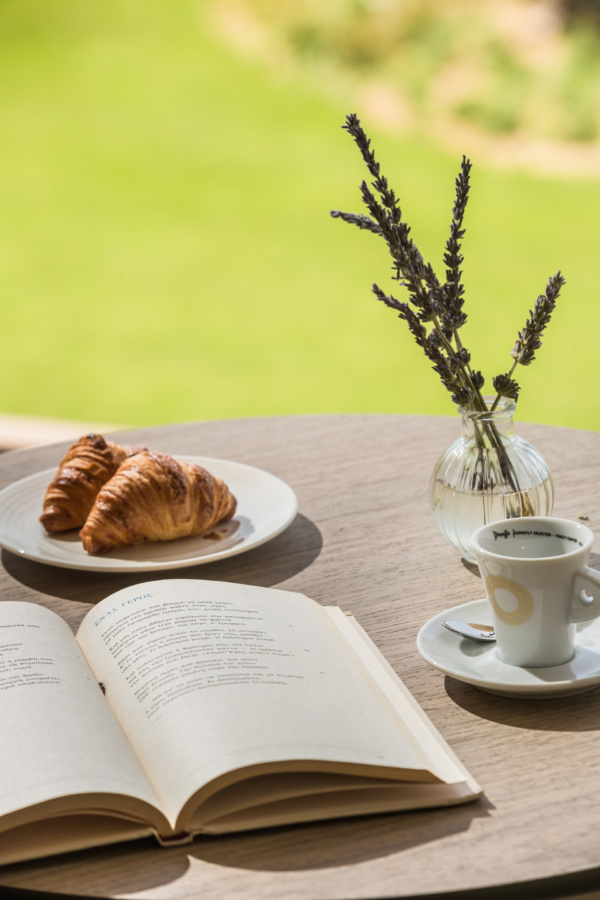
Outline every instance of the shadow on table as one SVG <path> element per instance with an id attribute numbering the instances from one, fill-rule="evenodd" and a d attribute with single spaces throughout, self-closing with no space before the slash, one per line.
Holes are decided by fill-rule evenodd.
<path id="1" fill-rule="evenodd" d="M 552 699 L 530 699 L 508 698 L 484 692 L 472 686 L 448 676 L 445 679 L 445 687 L 449 697 L 458 706 L 472 714 L 496 723 L 529 730 L 564 732 L 579 732 L 600 730 L 600 687 L 574 696 Z"/>
<path id="2" fill-rule="evenodd" d="M 441 810 L 428 810 L 269 829 L 235 835 L 198 838 L 194 844 L 167 850 L 159 849 L 151 839 L 111 848 L 106 848 L 5 867 L 0 874 L 0 898 L 7 886 L 40 885 L 54 881 L 60 876 L 60 896 L 82 896 L 92 884 L 95 896 L 121 896 L 165 887 L 183 878 L 193 865 L 199 897 L 204 886 L 222 897 L 237 895 L 239 890 L 248 889 L 252 895 L 250 873 L 255 873 L 257 878 L 330 869 L 384 858 L 467 831 L 474 819 L 488 816 L 491 805 L 484 797 L 472 803 Z M 202 876 L 202 868 L 207 865 L 206 882 Z M 277 885 L 269 881 L 275 897 Z"/>
<path id="3" fill-rule="evenodd" d="M 268 587 L 284 582 L 310 566 L 319 555 L 323 545 L 323 538 L 317 526 L 308 518 L 299 514 L 290 526 L 273 540 L 246 552 L 210 563 L 166 571 L 139 571 L 132 573 L 114 573 L 92 572 L 55 567 L 31 561 L 2 550 L 2 563 L 7 573 L 17 581 L 36 592 L 53 597 L 87 603 L 95 603 L 112 593 L 140 582 L 176 578 L 206 579 L 237 582 Z"/>
<path id="4" fill-rule="evenodd" d="M 260 871 L 279 871 L 284 872 L 325 869 L 392 856 L 448 837 L 468 830 L 473 820 L 488 816 L 493 805 L 483 797 L 476 801 L 448 809 L 413 811 L 406 813 L 363 817 L 331 823 L 319 823 L 258 831 L 199 842 L 190 852 L 190 856 L 215 865 Z"/>

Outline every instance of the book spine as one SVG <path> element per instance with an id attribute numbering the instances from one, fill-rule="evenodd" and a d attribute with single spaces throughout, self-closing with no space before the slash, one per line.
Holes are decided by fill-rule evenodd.
<path id="1" fill-rule="evenodd" d="M 159 844 L 163 847 L 178 846 L 193 843 L 193 835 L 188 832 L 182 832 L 171 835 L 162 835 L 156 832 L 155 837 Z"/>

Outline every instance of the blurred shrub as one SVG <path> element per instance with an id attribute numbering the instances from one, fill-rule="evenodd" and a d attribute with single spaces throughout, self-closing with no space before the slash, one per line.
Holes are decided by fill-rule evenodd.
<path id="1" fill-rule="evenodd" d="M 595 24 L 600 23 L 600 0 L 560 0 L 560 14 L 567 24 L 574 22 L 578 23 L 584 20 L 595 20 Z"/>
<path id="2" fill-rule="evenodd" d="M 600 0 L 493 0 L 484 4 L 476 0 L 346 0 L 213 0 L 212 8 L 217 20 L 252 22 L 253 33 L 262 32 L 259 51 L 266 60 L 295 65 L 320 79 L 325 89 L 351 85 L 356 89 L 376 83 L 387 90 L 387 115 L 392 118 L 402 109 L 402 124 L 442 128 L 465 124 L 487 133 L 522 134 L 549 139 L 593 141 L 599 137 L 600 81 Z"/>

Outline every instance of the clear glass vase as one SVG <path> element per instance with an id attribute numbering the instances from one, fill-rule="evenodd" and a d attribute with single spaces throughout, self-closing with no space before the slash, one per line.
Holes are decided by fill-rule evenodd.
<path id="1" fill-rule="evenodd" d="M 432 513 L 438 529 L 445 539 L 460 551 L 465 560 L 475 561 L 470 540 L 474 530 L 490 522 L 530 515 L 551 515 L 554 498 L 552 479 L 547 465 L 541 455 L 532 444 L 516 435 L 513 428 L 514 401 L 503 399 L 493 411 L 476 412 L 458 407 L 462 420 L 462 435 L 448 447 L 435 466 L 430 483 L 430 500 Z"/>

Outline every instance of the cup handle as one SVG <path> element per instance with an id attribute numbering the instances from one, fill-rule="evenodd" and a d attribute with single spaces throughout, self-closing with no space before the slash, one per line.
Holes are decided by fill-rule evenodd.
<path id="1" fill-rule="evenodd" d="M 593 569 L 584 566 L 577 571 L 574 578 L 573 595 L 569 619 L 573 623 L 587 621 L 600 616 L 600 573 Z"/>

